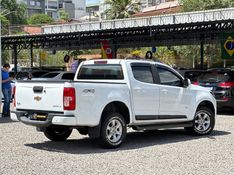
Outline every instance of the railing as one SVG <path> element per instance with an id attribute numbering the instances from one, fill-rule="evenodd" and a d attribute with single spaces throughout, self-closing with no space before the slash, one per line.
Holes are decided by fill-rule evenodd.
<path id="1" fill-rule="evenodd" d="M 117 29 L 137 27 L 152 26 L 158 26 L 176 24 L 194 23 L 201 22 L 206 22 L 223 20 L 234 19 L 234 8 L 226 8 L 224 9 L 219 9 L 203 11 L 190 12 L 186 13 L 181 13 L 166 15 L 155 16 L 136 18 L 119 19 L 115 20 L 110 20 L 94 22 L 79 23 L 73 24 L 55 25 L 43 26 L 43 33 L 47 34 L 52 33 L 58 33 L 84 31 L 92 31 L 112 29 Z"/>

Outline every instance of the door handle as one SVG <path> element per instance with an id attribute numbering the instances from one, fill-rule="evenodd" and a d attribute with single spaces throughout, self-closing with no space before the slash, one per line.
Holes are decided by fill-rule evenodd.
<path id="1" fill-rule="evenodd" d="M 161 92 L 165 94 L 169 93 L 168 92 L 168 90 L 164 89 L 162 89 Z"/>
<path id="2" fill-rule="evenodd" d="M 141 89 L 140 87 L 136 87 L 132 89 L 135 89 L 133 90 L 138 92 L 142 90 Z"/>

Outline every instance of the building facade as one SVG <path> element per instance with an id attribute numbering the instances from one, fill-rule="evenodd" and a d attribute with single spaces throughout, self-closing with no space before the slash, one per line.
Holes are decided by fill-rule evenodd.
<path id="1" fill-rule="evenodd" d="M 52 17 L 55 20 L 59 19 L 59 10 L 63 9 L 68 13 L 70 18 L 73 19 L 78 19 L 83 16 L 86 15 L 86 1 L 84 0 L 17 0 L 18 3 L 25 3 L 27 6 L 27 15 L 30 16 L 33 14 L 39 13 L 43 13 L 48 15 Z"/>

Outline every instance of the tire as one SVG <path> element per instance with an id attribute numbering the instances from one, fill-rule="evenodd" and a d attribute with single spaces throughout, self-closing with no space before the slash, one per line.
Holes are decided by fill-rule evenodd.
<path id="1" fill-rule="evenodd" d="M 105 116 L 102 122 L 101 128 L 101 132 L 99 140 L 102 146 L 103 146 L 106 148 L 116 148 L 120 146 L 122 144 L 126 137 L 126 122 L 122 115 L 118 113 L 110 113 Z"/>
<path id="2" fill-rule="evenodd" d="M 64 141 L 71 135 L 72 129 L 65 127 L 59 127 L 57 128 L 49 127 L 45 129 L 44 134 L 47 138 L 53 141 Z"/>
<path id="3" fill-rule="evenodd" d="M 205 135 L 210 134 L 213 130 L 215 123 L 215 119 L 214 114 L 209 108 L 202 106 L 197 109 L 193 122 L 193 126 L 191 127 L 186 127 L 185 130 L 189 131 L 191 134 L 196 135 Z"/>

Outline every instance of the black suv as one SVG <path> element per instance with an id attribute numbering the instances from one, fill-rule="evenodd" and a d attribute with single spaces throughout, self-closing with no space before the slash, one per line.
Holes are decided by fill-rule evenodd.
<path id="1" fill-rule="evenodd" d="M 229 107 L 233 109 L 234 109 L 234 71 L 233 71 L 229 69 L 220 69 L 216 68 L 218 69 L 212 69 L 208 70 L 198 77 L 197 82 L 192 83 L 198 85 L 199 85 L 207 88 L 211 90 L 211 91 L 214 95 L 217 101 L 217 106 L 218 108 Z"/>

